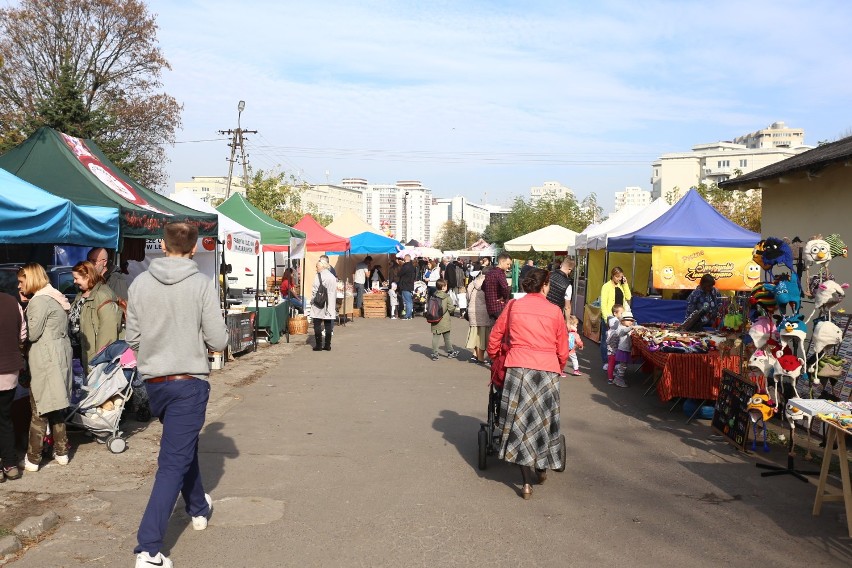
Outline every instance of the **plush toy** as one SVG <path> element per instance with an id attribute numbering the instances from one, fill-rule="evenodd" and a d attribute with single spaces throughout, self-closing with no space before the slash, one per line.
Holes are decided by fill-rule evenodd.
<path id="1" fill-rule="evenodd" d="M 843 332 L 837 325 L 830 321 L 826 320 L 817 323 L 812 337 L 812 345 L 816 360 L 814 368 L 813 384 L 820 384 L 819 371 L 820 367 L 819 362 L 822 352 L 826 349 L 840 344 L 843 337 Z"/>
<path id="2" fill-rule="evenodd" d="M 787 267 L 791 273 L 794 272 L 794 267 L 792 251 L 788 243 L 776 237 L 770 237 L 765 240 L 762 253 L 763 265 L 770 267 L 767 269 L 771 274 L 774 266 L 783 265 Z"/>
<path id="3" fill-rule="evenodd" d="M 839 284 L 833 280 L 827 280 L 819 285 L 814 295 L 815 305 L 813 310 L 806 321 L 810 321 L 813 316 L 819 311 L 822 316 L 830 319 L 831 309 L 840 303 L 845 299 L 845 290 L 849 287 L 848 283 Z"/>
<path id="4" fill-rule="evenodd" d="M 753 250 L 752 257 L 754 262 L 760 266 L 763 270 L 767 271 L 771 270 L 771 265 L 765 264 L 763 256 L 766 241 L 761 239 L 755 246 Z"/>
<path id="5" fill-rule="evenodd" d="M 801 301 L 801 292 L 798 278 L 794 272 L 790 274 L 783 274 L 776 277 L 774 284 L 765 284 L 764 288 L 774 294 L 778 311 L 782 314 L 786 314 L 786 308 L 789 306 L 794 314 L 799 312 Z"/>
<path id="6" fill-rule="evenodd" d="M 805 341 L 807 334 L 807 325 L 800 314 L 795 314 L 782 318 L 779 322 L 778 329 L 782 346 L 792 346 L 792 352 L 803 359 L 806 357 L 805 352 Z"/>

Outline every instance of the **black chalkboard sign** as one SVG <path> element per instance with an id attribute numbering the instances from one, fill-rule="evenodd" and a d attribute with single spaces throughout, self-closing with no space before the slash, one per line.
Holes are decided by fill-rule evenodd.
<path id="1" fill-rule="evenodd" d="M 719 391 L 711 426 L 713 430 L 725 437 L 729 442 L 740 450 L 744 451 L 750 431 L 750 419 L 747 406 L 756 391 L 756 385 L 750 381 L 728 370 L 723 370 Z"/>

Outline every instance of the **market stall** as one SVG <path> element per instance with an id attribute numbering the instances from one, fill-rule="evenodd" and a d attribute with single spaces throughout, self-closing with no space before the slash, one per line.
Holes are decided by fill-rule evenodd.
<path id="1" fill-rule="evenodd" d="M 306 234 L 306 249 L 305 262 L 303 266 L 302 280 L 306 291 L 308 286 L 312 285 L 315 273 L 315 266 L 321 255 L 332 253 L 343 254 L 347 259 L 350 246 L 349 238 L 334 234 L 322 226 L 310 215 L 305 214 L 294 227 Z M 337 270 L 337 283 L 336 298 L 338 319 L 344 323 L 354 315 L 354 289 L 350 277 L 353 269 L 345 261 L 341 270 Z"/>
<path id="2" fill-rule="evenodd" d="M 558 225 L 551 225 L 510 240 L 504 243 L 504 250 L 511 252 L 566 252 L 570 250 L 574 247 L 577 234 L 576 232 Z"/>
<path id="3" fill-rule="evenodd" d="M 240 193 L 234 193 L 231 197 L 217 207 L 216 210 L 243 226 L 260 233 L 260 247 L 263 252 L 262 257 L 270 253 L 272 267 L 276 265 L 275 254 L 285 251 L 290 259 L 304 257 L 305 233 L 279 222 L 265 214 L 250 203 Z M 276 306 L 266 306 L 270 301 L 274 303 L 277 294 L 268 295 L 261 283 L 261 275 L 264 271 L 260 263 L 265 263 L 267 259 L 258 257 L 255 275 L 255 287 L 247 290 L 254 295 L 254 311 L 258 313 L 255 323 L 255 331 L 261 326 L 267 330 L 271 343 L 274 336 L 276 343 L 283 330 L 289 343 L 289 333 L 287 322 L 289 315 L 289 301 L 278 299 L 280 303 Z M 286 316 L 279 314 L 278 306 L 287 312 Z M 272 313 L 268 310 L 275 307 Z"/>

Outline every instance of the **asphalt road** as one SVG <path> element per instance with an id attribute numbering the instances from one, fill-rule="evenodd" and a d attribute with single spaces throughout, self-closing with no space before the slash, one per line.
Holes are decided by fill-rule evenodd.
<path id="1" fill-rule="evenodd" d="M 332 352 L 313 352 L 301 336 L 243 359 L 213 375 L 214 396 L 200 445 L 204 481 L 215 502 L 208 530 L 193 532 L 180 504 L 172 520 L 165 551 L 179 567 L 378 566 L 397 567 L 550 565 L 555 566 L 850 566 L 852 549 L 840 503 L 825 504 L 821 517 L 810 516 L 816 486 L 789 477 L 761 478 L 754 464 L 765 457 L 740 454 L 713 437 L 706 421 L 686 425 L 682 411 L 673 412 L 637 384 L 627 390 L 608 387 L 593 343 L 580 356 L 584 375 L 561 380 L 562 427 L 568 441 L 568 465 L 565 473 L 552 473 L 527 502 L 521 498 L 519 469 L 491 458 L 484 472 L 476 466 L 477 431 L 486 414 L 488 371 L 469 362 L 466 349 L 458 360 L 431 361 L 429 325 L 419 317 L 413 321 L 360 319 L 336 330 Z M 16 491 L 18 507 L 39 497 L 58 505 L 63 525 L 12 563 L 16 568 L 50 566 L 132 566 L 136 528 L 148 496 L 156 456 L 157 423 L 131 436 L 128 452 L 114 456 L 95 444 L 81 444 L 67 468 L 54 465 L 1 489 Z M 453 343 L 463 346 L 468 322 L 456 318 L 453 324 Z M 784 450 L 775 448 L 768 458 L 783 461 Z"/>

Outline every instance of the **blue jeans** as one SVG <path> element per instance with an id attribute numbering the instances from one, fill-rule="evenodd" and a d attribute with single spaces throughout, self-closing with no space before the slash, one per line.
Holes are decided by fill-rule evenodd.
<path id="1" fill-rule="evenodd" d="M 191 516 L 209 515 L 209 511 L 201 478 L 198 459 L 198 443 L 200 431 L 204 423 L 207 403 L 209 398 L 210 386 L 206 380 L 196 379 L 187 379 L 146 384 L 152 413 L 159 418 L 163 425 L 157 471 L 152 491 L 137 534 L 138 544 L 133 553 L 147 552 L 152 556 L 160 552 L 171 514 L 179 493 L 183 495 L 187 512 Z"/>
<path id="2" fill-rule="evenodd" d="M 365 290 L 365 284 L 359 283 L 354 283 L 355 292 L 354 307 L 360 309 L 363 305 L 363 298 Z"/>
<path id="3" fill-rule="evenodd" d="M 413 316 L 413 291 L 402 291 L 402 295 L 405 313 L 404 318 L 409 319 Z"/>

